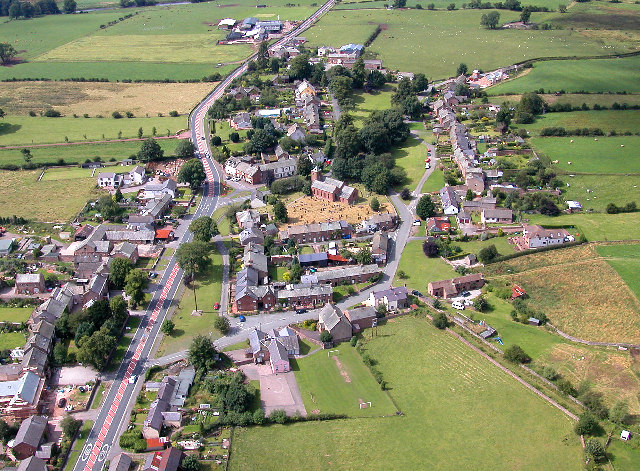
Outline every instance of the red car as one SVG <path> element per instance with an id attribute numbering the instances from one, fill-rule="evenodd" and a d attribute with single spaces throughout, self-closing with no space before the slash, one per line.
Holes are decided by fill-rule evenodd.
<path id="1" fill-rule="evenodd" d="M 220 304 L 217 302 L 215 302 L 214 305 L 214 309 L 217 310 L 220 308 Z"/>

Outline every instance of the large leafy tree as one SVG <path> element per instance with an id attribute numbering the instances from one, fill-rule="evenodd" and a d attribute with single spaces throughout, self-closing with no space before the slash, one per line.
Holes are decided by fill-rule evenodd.
<path id="1" fill-rule="evenodd" d="M 139 160 L 145 162 L 154 160 L 158 160 L 162 159 L 164 155 L 164 151 L 156 141 L 151 138 L 147 138 L 143 143 L 137 155 Z"/>
<path id="2" fill-rule="evenodd" d="M 125 280 L 125 292 L 130 298 L 132 306 L 135 308 L 144 301 L 144 290 L 148 284 L 148 279 L 144 272 L 138 269 L 134 269 L 129 272 Z"/>
<path id="3" fill-rule="evenodd" d="M 189 230 L 193 233 L 194 240 L 205 242 L 209 242 L 211 239 L 213 237 L 219 233 L 216 222 L 212 218 L 208 216 L 203 216 L 198 218 L 191 222 L 189 226 Z"/>
<path id="4" fill-rule="evenodd" d="M 301 79 L 309 78 L 313 72 L 313 68 L 309 61 L 309 56 L 305 54 L 301 54 L 290 60 L 289 76 L 293 79 Z"/>
<path id="5" fill-rule="evenodd" d="M 497 11 L 492 11 L 482 15 L 480 20 L 481 25 L 488 29 L 497 29 L 500 19 L 500 13 Z"/>
<path id="6" fill-rule="evenodd" d="M 189 139 L 185 139 L 180 141 L 176 147 L 175 153 L 176 157 L 190 159 L 194 157 L 195 147 L 193 143 Z"/>
<path id="7" fill-rule="evenodd" d="M 190 188 L 194 190 L 201 186 L 205 180 L 206 176 L 202 162 L 197 159 L 193 159 L 186 162 L 181 166 L 177 179 L 179 183 L 185 183 L 189 184 Z"/>
<path id="8" fill-rule="evenodd" d="M 17 52 L 11 43 L 3 42 L 0 45 L 0 61 L 3 65 L 8 63 L 16 56 Z M 18 9 L 20 5 L 16 2 L 11 5 L 18 5 Z"/>
<path id="9" fill-rule="evenodd" d="M 101 370 L 105 368 L 108 359 L 111 352 L 117 345 L 117 339 L 102 330 L 100 330 L 87 337 L 83 338 L 80 343 L 77 358 L 80 362 L 89 364 L 94 366 L 96 369 Z"/>
<path id="10" fill-rule="evenodd" d="M 435 206 L 429 195 L 423 195 L 420 199 L 416 207 L 416 212 L 419 217 L 424 220 L 435 215 Z"/>
<path id="11" fill-rule="evenodd" d="M 212 368 L 214 364 L 214 358 L 217 353 L 217 351 L 210 338 L 202 335 L 197 335 L 192 341 L 188 354 L 188 361 L 198 370 L 206 371 Z"/>
<path id="12" fill-rule="evenodd" d="M 114 258 L 111 263 L 110 268 L 110 274 L 109 278 L 114 288 L 118 289 L 122 289 L 125 284 L 126 277 L 133 268 L 133 263 L 129 260 L 125 258 Z"/>

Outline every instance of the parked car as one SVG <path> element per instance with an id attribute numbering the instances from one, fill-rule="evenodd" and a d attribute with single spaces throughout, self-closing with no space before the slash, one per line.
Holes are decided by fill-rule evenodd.
<path id="1" fill-rule="evenodd" d="M 213 308 L 214 306 L 215 311 L 216 310 L 220 309 L 220 305 L 219 302 L 215 302 Z"/>
<path id="2" fill-rule="evenodd" d="M 472 294 L 468 291 L 465 291 L 460 294 L 464 297 L 467 297 L 471 295 Z"/>
<path id="3" fill-rule="evenodd" d="M 420 291 L 414 290 L 413 289 L 412 294 L 415 296 L 422 297 L 423 295 Z"/>
<path id="4" fill-rule="evenodd" d="M 414 220 L 412 224 L 414 226 L 419 226 L 421 225 L 421 221 L 419 220 Z"/>
<path id="5" fill-rule="evenodd" d="M 129 379 L 129 381 L 128 379 L 129 384 L 134 384 L 137 380 L 137 375 L 132 375 Z"/>
<path id="6" fill-rule="evenodd" d="M 302 314 L 307 312 L 307 309 L 301 308 L 300 309 L 296 309 L 296 314 Z"/>
<path id="7" fill-rule="evenodd" d="M 62 408 L 63 407 L 66 405 L 66 398 L 63 397 L 58 400 L 58 407 Z"/>
<path id="8" fill-rule="evenodd" d="M 246 321 L 246 317 L 244 315 L 240 315 L 239 317 L 238 315 L 238 319 L 240 322 L 244 322 Z"/>

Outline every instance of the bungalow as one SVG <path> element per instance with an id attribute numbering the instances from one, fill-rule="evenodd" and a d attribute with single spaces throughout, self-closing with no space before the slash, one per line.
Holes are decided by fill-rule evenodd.
<path id="1" fill-rule="evenodd" d="M 366 306 L 364 307 L 360 307 L 347 310 L 346 309 L 344 313 L 345 315 L 352 325 L 354 333 L 360 332 L 362 330 L 366 328 L 371 328 L 377 316 L 375 308 L 370 306 Z"/>
<path id="2" fill-rule="evenodd" d="M 453 215 L 459 213 L 459 207 L 460 201 L 457 195 L 453 189 L 449 186 L 445 186 L 439 191 L 442 204 L 442 208 L 445 215 Z"/>
<path id="3" fill-rule="evenodd" d="M 472 222 L 471 213 L 470 211 L 466 209 L 466 205 L 465 204 L 465 208 L 460 211 L 456 216 L 457 223 L 460 224 L 471 224 Z"/>
<path id="4" fill-rule="evenodd" d="M 383 290 L 371 293 L 367 302 L 367 304 L 373 307 L 377 307 L 381 304 L 385 304 L 389 311 L 394 311 L 398 309 L 406 308 L 408 305 L 408 291 L 406 287 L 399 287 L 395 288 L 391 287 L 390 289 Z"/>
<path id="5" fill-rule="evenodd" d="M 464 291 L 468 291 L 474 289 L 480 289 L 484 284 L 484 278 L 480 272 L 460 277 L 441 281 L 431 282 L 428 285 L 428 291 L 430 295 L 434 297 L 451 298 L 461 295 Z"/>
<path id="6" fill-rule="evenodd" d="M 290 371 L 290 365 L 288 352 L 284 345 L 276 338 L 271 340 L 268 347 L 269 355 L 269 362 L 271 367 L 272 373 L 276 374 Z"/>
<path id="7" fill-rule="evenodd" d="M 35 455 L 43 439 L 45 430 L 48 422 L 46 417 L 34 415 L 23 421 L 13 442 L 12 449 L 14 455 L 18 460 L 23 460 Z"/>
<path id="8" fill-rule="evenodd" d="M 15 293 L 24 295 L 39 294 L 45 292 L 45 283 L 44 276 L 40 273 L 29 273 L 25 274 L 17 274 L 15 281 Z"/>
<path id="9" fill-rule="evenodd" d="M 451 227 L 449 219 L 445 217 L 433 217 L 427 219 L 426 227 L 429 234 L 439 234 L 448 233 Z"/>
<path id="10" fill-rule="evenodd" d="M 175 237 L 175 233 L 173 229 L 171 228 L 164 228 L 162 229 L 156 229 L 155 232 L 155 241 L 158 242 L 169 242 L 173 241 Z"/>
<path id="11" fill-rule="evenodd" d="M 547 229 L 534 225 L 525 225 L 523 228 L 523 234 L 522 239 L 524 243 L 524 248 L 529 249 L 533 249 L 553 245 L 562 244 L 568 242 L 572 239 L 569 233 L 564 229 Z"/>
<path id="12" fill-rule="evenodd" d="M 513 214 L 511 209 L 498 208 L 500 209 L 483 209 L 481 212 L 481 222 L 484 224 L 490 223 L 511 224 L 513 220 Z"/>
<path id="13" fill-rule="evenodd" d="M 353 334 L 353 328 L 350 322 L 338 307 L 328 302 L 319 312 L 318 326 L 319 332 L 326 331 L 330 333 L 334 342 L 339 342 L 349 340 Z"/>
<path id="14" fill-rule="evenodd" d="M 371 252 L 372 260 L 378 264 L 382 265 L 386 264 L 389 242 L 389 238 L 387 233 L 381 232 L 376 232 L 373 237 L 372 242 Z"/>
<path id="15" fill-rule="evenodd" d="M 102 172 L 98 174 L 97 183 L 100 188 L 115 188 L 119 187 L 122 183 L 122 175 L 112 172 Z"/>
<path id="16" fill-rule="evenodd" d="M 280 303 L 292 307 L 305 306 L 316 307 L 331 302 L 333 291 L 332 287 L 326 284 L 318 285 L 298 284 L 300 285 L 294 285 L 285 289 L 278 290 L 278 299 Z"/>

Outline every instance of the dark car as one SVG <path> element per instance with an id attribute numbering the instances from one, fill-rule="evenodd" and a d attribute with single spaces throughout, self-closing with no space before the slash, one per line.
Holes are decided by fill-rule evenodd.
<path id="1" fill-rule="evenodd" d="M 296 314 L 302 314 L 307 312 L 307 309 L 302 308 L 300 309 L 296 309 Z"/>
<path id="2" fill-rule="evenodd" d="M 415 296 L 422 297 L 423 295 L 420 291 L 414 290 L 413 289 L 412 294 Z"/>
<path id="3" fill-rule="evenodd" d="M 238 319 L 240 322 L 244 322 L 246 321 L 246 317 L 244 315 L 240 315 L 239 317 L 238 315 Z"/>
<path id="4" fill-rule="evenodd" d="M 472 294 L 468 291 L 465 291 L 460 294 L 464 297 L 467 297 L 471 295 Z"/>
<path id="5" fill-rule="evenodd" d="M 66 402 L 66 398 L 63 397 L 58 400 L 58 404 L 56 405 L 61 408 L 65 406 L 67 401 Z"/>

